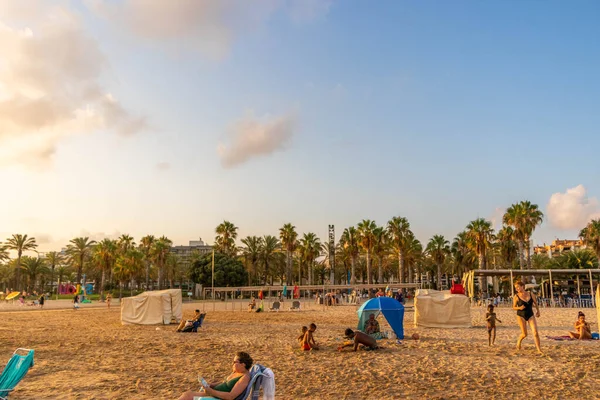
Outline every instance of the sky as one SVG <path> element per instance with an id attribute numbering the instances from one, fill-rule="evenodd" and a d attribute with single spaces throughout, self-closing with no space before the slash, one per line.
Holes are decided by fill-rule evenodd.
<path id="1" fill-rule="evenodd" d="M 300 233 L 313 231 L 325 242 L 329 223 L 335 225 L 337 238 L 345 228 L 368 218 L 383 226 L 394 216 L 406 216 L 418 238 L 425 243 L 434 234 L 444 234 L 449 241 L 474 218 L 487 218 L 499 229 L 505 208 L 524 199 L 539 205 L 546 217 L 532 238 L 538 244 L 558 238 L 574 238 L 590 219 L 600 218 L 600 112 L 600 26 L 598 1 L 472 1 L 243 0 L 0 1 L 0 179 L 3 191 L 0 209 L 0 239 L 18 232 L 36 237 L 41 251 L 58 250 L 74 237 L 115 238 L 127 232 L 138 240 L 146 234 L 166 235 L 179 245 L 200 238 L 212 244 L 216 225 L 227 219 L 239 227 L 239 236 L 277 234 L 280 226 L 291 221 Z"/>

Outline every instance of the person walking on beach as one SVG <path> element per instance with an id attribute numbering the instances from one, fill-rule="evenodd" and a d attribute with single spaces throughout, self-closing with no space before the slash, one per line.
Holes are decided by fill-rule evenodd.
<path id="1" fill-rule="evenodd" d="M 45 298 L 44 294 L 42 294 L 39 299 L 39 303 L 40 309 L 43 309 L 44 306 Z"/>
<path id="2" fill-rule="evenodd" d="M 110 308 L 112 297 L 110 293 L 108 293 L 106 297 L 107 308 L 110 309 Z"/>
<path id="3" fill-rule="evenodd" d="M 74 298 L 73 299 L 73 306 L 75 310 L 79 309 L 79 298 L 78 294 L 75 294 Z"/>
<path id="4" fill-rule="evenodd" d="M 520 350 L 522 341 L 527 337 L 527 324 L 528 322 L 533 334 L 536 347 L 539 354 L 543 354 L 540 347 L 540 340 L 538 331 L 536 318 L 540 317 L 539 307 L 535 295 L 532 293 L 525 291 L 525 287 L 523 281 L 517 281 L 515 284 L 516 293 L 513 299 L 513 310 L 517 310 L 517 321 L 521 330 L 521 334 L 518 339 L 516 348 Z M 536 309 L 535 316 L 533 310 L 534 305 Z"/>
<path id="5" fill-rule="evenodd" d="M 503 322 L 496 317 L 496 313 L 494 311 L 494 307 L 491 303 L 488 307 L 488 311 L 486 314 L 489 346 L 491 346 L 494 344 L 496 336 L 496 321 Z"/>

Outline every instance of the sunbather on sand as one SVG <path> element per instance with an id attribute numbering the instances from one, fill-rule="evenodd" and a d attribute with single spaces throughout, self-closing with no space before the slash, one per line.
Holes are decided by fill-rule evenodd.
<path id="1" fill-rule="evenodd" d="M 345 329 L 345 337 L 352 340 L 352 342 L 346 343 L 338 347 L 338 351 L 342 351 L 345 347 L 352 347 L 355 352 L 361 344 L 367 350 L 374 350 L 379 348 L 376 340 L 372 337 L 363 332 L 357 331 L 356 332 L 349 328 Z"/>
<path id="2" fill-rule="evenodd" d="M 216 381 L 206 385 L 199 392 L 191 391 L 187 391 L 180 396 L 179 400 L 197 400 L 205 398 L 230 399 L 235 399 L 245 391 L 250 381 L 250 376 L 249 371 L 252 365 L 253 360 L 248 353 L 242 352 L 238 352 L 233 360 L 232 373 L 222 381 Z"/>
<path id="3" fill-rule="evenodd" d="M 195 310 L 195 314 L 193 318 L 188 320 L 182 319 L 176 331 L 177 332 L 181 332 L 186 326 L 190 326 L 199 319 L 201 315 L 200 310 Z"/>
<path id="4" fill-rule="evenodd" d="M 578 320 L 574 323 L 575 332 L 569 332 L 569 336 L 572 338 L 582 340 L 588 340 L 592 338 L 591 333 L 590 325 L 585 320 L 585 314 L 579 310 L 578 316 Z"/>

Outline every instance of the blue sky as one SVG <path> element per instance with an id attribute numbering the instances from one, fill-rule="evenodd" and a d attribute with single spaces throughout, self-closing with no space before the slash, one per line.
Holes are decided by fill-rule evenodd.
<path id="1" fill-rule="evenodd" d="M 498 222 L 504 208 L 525 198 L 539 205 L 548 217 L 533 237 L 538 242 L 573 236 L 591 218 L 600 217 L 599 149 L 600 51 L 598 47 L 600 4 L 592 1 L 567 2 L 383 1 L 379 2 L 295 0 L 244 2 L 180 2 L 182 9 L 173 10 L 173 2 L 71 2 L 37 3 L 36 11 L 1 10 L 0 24 L 15 31 L 29 27 L 32 36 L 7 36 L 15 45 L 0 68 L 0 133 L 0 178 L 5 182 L 6 206 L 0 210 L 1 234 L 26 233 L 37 235 L 45 248 L 56 248 L 82 233 L 97 238 L 127 233 L 136 237 L 165 234 L 180 245 L 199 236 L 212 243 L 214 227 L 225 218 L 240 227 L 240 236 L 274 234 L 286 221 L 295 224 L 300 232 L 314 231 L 325 241 L 328 223 L 336 224 L 337 233 L 367 217 L 382 225 L 395 215 L 407 216 L 421 241 L 441 232 L 450 240 L 473 219 L 481 216 Z M 43 120 L 33 127 L 7 118 L 15 92 L 31 100 L 34 86 L 56 105 L 65 98 L 64 88 L 100 88 L 97 97 L 68 97 L 59 122 Z M 85 45 L 69 47 L 83 67 L 69 69 L 61 52 L 26 52 L 27 40 L 40 38 L 51 49 L 55 33 L 65 28 L 67 37 L 86 38 Z M 24 54 L 43 70 L 15 78 L 13 71 Z M 19 144 L 23 137 L 35 137 L 42 150 Z M 54 88 L 45 82 L 66 68 L 68 72 Z M 72 122 L 74 109 L 87 109 L 85 122 Z M 82 73 L 100 64 L 98 73 Z M 223 145 L 229 157 L 217 150 Z"/>

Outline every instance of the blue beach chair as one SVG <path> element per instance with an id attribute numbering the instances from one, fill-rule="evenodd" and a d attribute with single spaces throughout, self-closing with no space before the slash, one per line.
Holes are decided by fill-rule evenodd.
<path id="1" fill-rule="evenodd" d="M 274 399 L 274 376 L 273 373 L 270 369 L 263 366 L 259 364 L 254 364 L 249 371 L 251 378 L 250 382 L 245 391 L 236 398 L 236 400 L 259 400 L 259 395 L 260 389 L 263 384 L 263 380 L 268 379 L 273 380 L 271 383 L 273 392 L 271 395 Z"/>
<path id="2" fill-rule="evenodd" d="M 9 394 L 25 376 L 34 363 L 34 350 L 28 349 L 18 348 L 13 354 L 0 376 L 0 399 L 5 400 L 7 399 Z M 28 352 L 27 355 L 20 355 L 16 353 L 20 350 Z"/>

